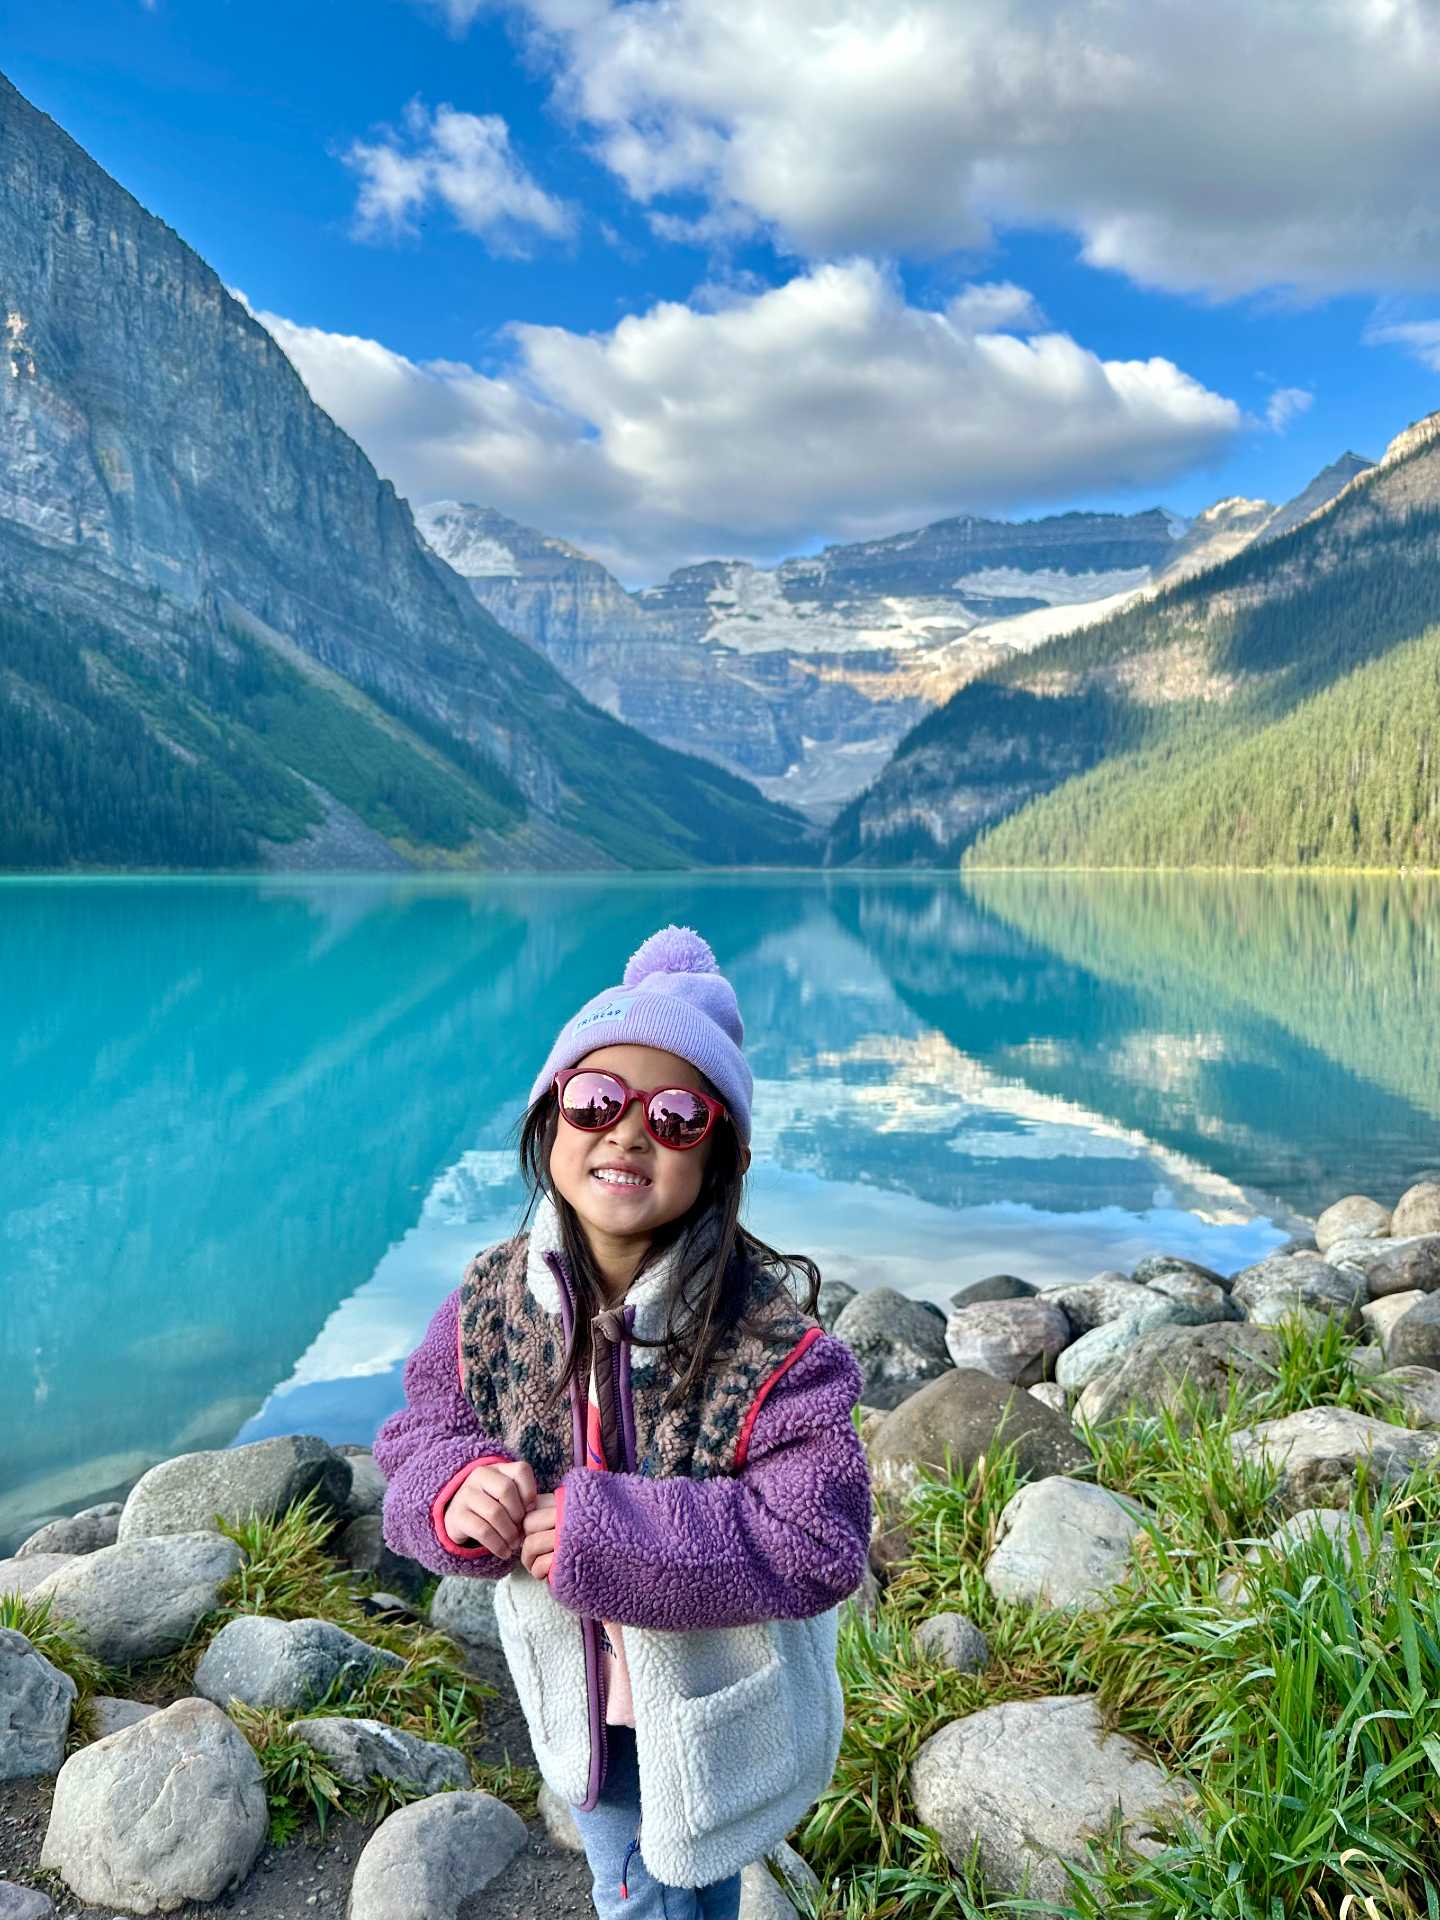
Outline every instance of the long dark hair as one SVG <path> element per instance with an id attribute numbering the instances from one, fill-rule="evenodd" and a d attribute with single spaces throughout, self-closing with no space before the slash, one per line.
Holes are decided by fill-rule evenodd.
<path id="1" fill-rule="evenodd" d="M 756 1268 L 785 1280 L 805 1313 L 815 1314 L 820 1284 L 820 1270 L 808 1256 L 781 1254 L 739 1224 L 744 1188 L 741 1142 L 727 1115 L 714 1129 L 700 1191 L 688 1212 L 656 1233 L 636 1277 L 678 1241 L 681 1247 L 677 1285 L 672 1293 L 665 1332 L 658 1340 L 635 1340 L 662 1349 L 665 1365 L 676 1378 L 665 1404 L 680 1404 L 704 1381 L 721 1341 L 735 1328 L 744 1329 L 751 1279 Z M 591 1362 L 591 1319 L 610 1303 L 578 1216 L 550 1182 L 548 1162 L 560 1116 L 553 1084 L 527 1108 L 519 1124 L 519 1163 L 530 1194 L 521 1225 L 526 1226 L 542 1193 L 550 1198 L 558 1214 L 566 1264 L 576 1292 L 576 1309 L 566 1364 L 547 1404 L 559 1403 L 577 1380 L 588 1385 Z"/>

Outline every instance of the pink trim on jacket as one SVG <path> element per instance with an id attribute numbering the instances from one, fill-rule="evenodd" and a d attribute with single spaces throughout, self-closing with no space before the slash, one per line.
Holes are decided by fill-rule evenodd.
<path id="1" fill-rule="evenodd" d="M 770 1390 L 789 1368 L 800 1359 L 813 1343 L 823 1335 L 823 1328 L 817 1325 L 807 1330 L 795 1346 L 762 1383 L 746 1415 L 737 1444 L 735 1466 L 737 1472 L 744 1466 L 754 1423 Z"/>
<path id="2" fill-rule="evenodd" d="M 451 1498 L 477 1466 L 506 1459 L 505 1455 L 489 1454 L 470 1462 L 459 1470 L 441 1489 L 432 1504 L 431 1513 L 432 1524 L 439 1544 L 447 1551 L 464 1558 L 473 1558 L 488 1555 L 491 1550 L 482 1545 L 463 1545 L 453 1540 L 444 1526 L 444 1514 Z"/>

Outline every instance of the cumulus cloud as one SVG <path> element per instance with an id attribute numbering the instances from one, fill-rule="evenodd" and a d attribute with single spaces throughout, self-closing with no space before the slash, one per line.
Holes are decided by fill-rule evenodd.
<path id="1" fill-rule="evenodd" d="M 1440 278 L 1440 9 L 1429 0 L 1118 0 L 807 0 L 510 0 L 510 11 L 554 69 L 558 101 L 664 236 L 714 245 L 760 229 L 803 257 L 945 252 L 986 246 L 997 225 L 1059 226 L 1080 236 L 1086 260 L 1148 285 L 1223 298 L 1278 287 L 1318 296 L 1345 289 L 1417 290 Z M 468 0 L 447 0 L 456 25 L 479 9 Z"/>
<path id="2" fill-rule="evenodd" d="M 582 335 L 557 326 L 514 325 L 506 330 L 510 363 L 493 375 L 453 361 L 414 362 L 378 343 L 259 315 L 300 370 L 312 393 L 412 501 L 456 496 L 478 501 L 595 551 L 630 583 L 654 579 L 680 563 L 721 553 L 770 558 L 816 538 L 867 538 L 963 510 L 993 513 L 1164 483 L 1220 454 L 1245 421 L 1239 408 L 1164 359 L 1105 360 L 1059 331 L 1018 336 L 977 326 L 977 313 L 1025 312 L 1022 290 L 957 297 L 942 311 L 909 305 L 895 280 L 867 261 L 825 264 L 761 292 L 739 292 L 707 309 L 667 300 L 607 331 Z"/>
<path id="3" fill-rule="evenodd" d="M 1313 395 L 1310 391 L 1293 387 L 1280 387 L 1271 394 L 1266 410 L 1265 419 L 1270 430 L 1278 434 L 1285 432 L 1292 420 L 1310 409 L 1313 402 Z"/>
<path id="4" fill-rule="evenodd" d="M 1440 320 L 1399 322 L 1376 322 L 1366 329 L 1364 340 L 1367 345 L 1392 345 L 1400 347 L 1427 368 L 1440 373 Z"/>
<path id="5" fill-rule="evenodd" d="M 442 103 L 432 115 L 420 101 L 412 100 L 406 109 L 403 130 L 387 129 L 376 141 L 354 141 L 343 157 L 360 181 L 356 210 L 357 229 L 366 236 L 414 231 L 417 218 L 432 203 L 444 205 L 463 228 L 485 239 L 496 254 L 523 255 L 536 234 L 555 240 L 567 238 L 575 228 L 575 209 L 543 190 L 514 155 L 505 121 L 497 115 L 474 115 Z"/>

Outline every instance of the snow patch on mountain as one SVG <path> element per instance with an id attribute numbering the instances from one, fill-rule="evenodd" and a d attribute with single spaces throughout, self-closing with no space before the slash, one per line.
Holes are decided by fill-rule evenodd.
<path id="1" fill-rule="evenodd" d="M 1035 599 L 1056 606 L 1098 601 L 1132 593 L 1149 581 L 1153 570 L 1147 567 L 1101 571 L 1031 570 L 1015 567 L 991 567 L 964 574 L 952 582 L 956 592 L 993 599 Z"/>

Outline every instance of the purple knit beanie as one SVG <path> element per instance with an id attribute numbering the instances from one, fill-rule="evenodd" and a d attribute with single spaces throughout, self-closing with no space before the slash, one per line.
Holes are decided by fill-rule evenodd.
<path id="1" fill-rule="evenodd" d="M 621 985 L 596 994 L 563 1026 L 531 1089 L 531 1104 L 545 1092 L 555 1075 L 601 1047 L 625 1044 L 647 1046 L 675 1053 L 701 1071 L 720 1092 L 742 1141 L 750 1141 L 753 1077 L 741 1050 L 744 1031 L 733 986 L 719 971 L 712 949 L 696 931 L 671 924 L 651 935 L 629 959 Z"/>

